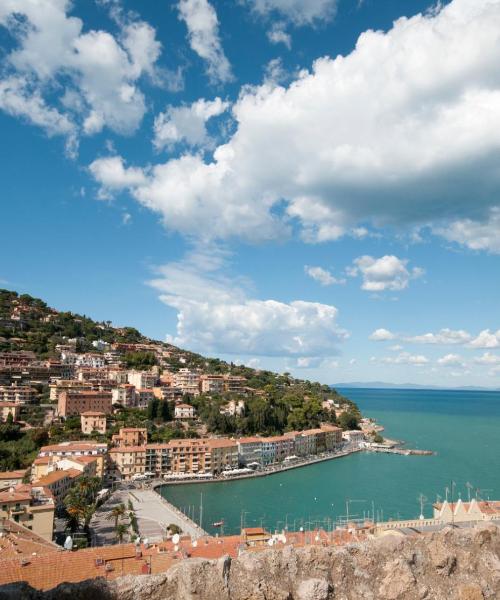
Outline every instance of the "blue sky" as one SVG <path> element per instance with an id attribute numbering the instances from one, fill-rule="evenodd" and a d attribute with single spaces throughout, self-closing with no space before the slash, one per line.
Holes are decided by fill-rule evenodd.
<path id="1" fill-rule="evenodd" d="M 31 0 L 5 0 L 0 7 L 0 155 L 2 222 L 0 241 L 0 282 L 5 287 L 45 298 L 53 306 L 136 327 L 148 335 L 203 353 L 326 382 L 379 380 L 456 386 L 469 385 L 500 386 L 499 257 L 500 212 L 498 167 L 500 111 L 500 0 L 455 0 L 434 5 L 421 0 L 184 0 L 167 2 Z"/>

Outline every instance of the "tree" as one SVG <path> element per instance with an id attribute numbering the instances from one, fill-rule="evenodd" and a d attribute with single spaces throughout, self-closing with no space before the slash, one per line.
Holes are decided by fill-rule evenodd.
<path id="1" fill-rule="evenodd" d="M 108 514 L 107 517 L 108 520 L 114 520 L 115 524 L 115 531 L 118 526 L 118 520 L 125 515 L 126 511 L 125 505 L 122 503 L 113 508 Z"/>
<path id="2" fill-rule="evenodd" d="M 158 415 L 159 401 L 156 397 L 149 402 L 147 410 L 147 417 L 149 420 L 153 420 L 157 418 Z"/>
<path id="3" fill-rule="evenodd" d="M 359 429 L 359 419 L 358 415 L 349 411 L 341 413 L 338 419 L 339 426 L 344 430 L 354 430 Z"/>
<path id="4" fill-rule="evenodd" d="M 181 527 L 176 524 L 172 523 L 168 525 L 167 529 L 170 531 L 171 535 L 177 534 L 181 534 L 182 532 L 182 531 Z"/>
<path id="5" fill-rule="evenodd" d="M 123 541 L 124 536 L 128 533 L 128 526 L 122 523 L 121 524 L 117 524 L 115 527 L 115 531 L 116 537 L 119 543 L 122 543 Z"/>

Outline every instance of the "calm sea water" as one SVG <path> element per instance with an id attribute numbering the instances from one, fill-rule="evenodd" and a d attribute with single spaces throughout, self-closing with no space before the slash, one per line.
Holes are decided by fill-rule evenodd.
<path id="1" fill-rule="evenodd" d="M 270 528 L 287 526 L 296 528 L 307 523 L 322 525 L 347 513 L 345 501 L 349 500 L 349 514 L 362 517 L 375 511 L 379 518 L 416 518 L 420 512 L 419 494 L 424 494 L 428 499 L 424 512 L 427 517 L 432 515 L 431 503 L 456 481 L 455 498 L 468 499 L 467 481 L 480 490 L 483 498 L 500 498 L 500 392 L 355 389 L 342 389 L 342 393 L 357 402 L 364 414 L 375 418 L 385 426 L 384 436 L 407 441 L 407 447 L 434 450 L 439 454 L 430 457 L 406 456 L 361 453 L 264 478 L 198 485 L 164 486 L 161 492 L 167 499 L 199 520 L 199 505 L 203 494 L 203 527 L 210 532 L 218 531 L 211 524 L 224 518 L 225 524 L 224 533 L 237 533 L 242 523 L 246 526 L 263 525 Z"/>

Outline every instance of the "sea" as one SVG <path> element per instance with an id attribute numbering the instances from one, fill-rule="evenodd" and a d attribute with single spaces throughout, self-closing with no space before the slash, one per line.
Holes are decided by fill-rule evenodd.
<path id="1" fill-rule="evenodd" d="M 364 415 L 375 419 L 386 428 L 382 434 L 392 439 L 405 440 L 406 447 L 436 451 L 436 456 L 404 456 L 362 452 L 270 476 L 244 480 L 201 484 L 165 485 L 160 489 L 163 496 L 198 522 L 202 519 L 202 526 L 208 533 L 238 534 L 241 527 L 262 526 L 272 530 L 324 527 L 329 528 L 348 519 L 375 518 L 379 520 L 416 518 L 422 513 L 427 517 L 432 516 L 432 504 L 447 496 L 455 501 L 476 497 L 484 499 L 500 499 L 500 392 L 349 388 L 338 391 L 356 402 Z M 213 523 L 224 521 L 222 530 Z"/>

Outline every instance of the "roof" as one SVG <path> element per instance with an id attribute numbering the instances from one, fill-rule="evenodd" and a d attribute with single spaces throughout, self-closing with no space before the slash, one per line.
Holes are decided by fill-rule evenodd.
<path id="1" fill-rule="evenodd" d="M 0 407 L 4 408 L 11 407 L 18 407 L 19 405 L 14 402 L 2 402 L 4 401 L 0 402 Z"/>
<path id="2" fill-rule="evenodd" d="M 12 488 L 5 491 L 0 492 L 0 502 L 15 502 L 30 501 L 32 497 L 30 491 L 18 490 L 16 488 Z"/>
<path id="3" fill-rule="evenodd" d="M 185 408 L 191 409 L 195 408 L 191 405 L 184 403 L 180 403 L 175 406 L 176 410 L 178 408 Z"/>
<path id="4" fill-rule="evenodd" d="M 7 480 L 19 478 L 20 479 L 24 478 L 24 477 L 26 473 L 26 469 L 22 469 L 20 470 L 8 471 L 4 472 L 0 472 L 0 481 L 3 480 Z"/>
<path id="5" fill-rule="evenodd" d="M 81 413 L 81 416 L 93 416 L 104 417 L 107 415 L 103 412 L 99 411 L 86 411 Z"/>
<path id="6" fill-rule="evenodd" d="M 62 442 L 58 444 L 44 446 L 40 449 L 40 453 L 46 452 L 69 451 L 86 451 L 103 449 L 107 449 L 107 444 L 103 443 L 95 443 L 83 441 L 75 441 L 73 442 Z"/>
<path id="7" fill-rule="evenodd" d="M 126 453 L 141 452 L 145 452 L 146 448 L 146 446 L 124 446 L 122 447 L 113 448 L 108 452 L 111 454 Z"/>
<path id="8" fill-rule="evenodd" d="M 233 439 L 222 438 L 220 439 L 215 438 L 207 440 L 210 448 L 238 447 L 237 446 L 237 442 Z"/>

